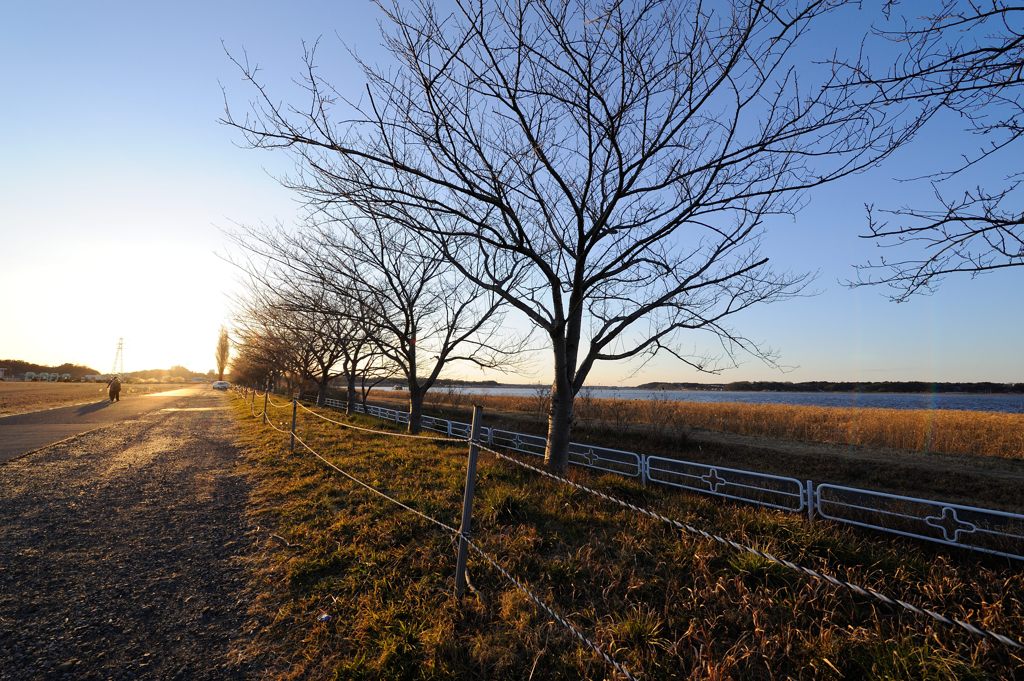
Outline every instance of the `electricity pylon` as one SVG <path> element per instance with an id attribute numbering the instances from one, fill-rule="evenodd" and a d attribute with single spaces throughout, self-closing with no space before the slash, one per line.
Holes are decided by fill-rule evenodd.
<path id="1" fill-rule="evenodd" d="M 111 373 L 114 375 L 122 375 L 124 371 L 123 366 L 123 347 L 124 343 L 123 338 L 119 338 L 117 346 L 116 353 Z"/>

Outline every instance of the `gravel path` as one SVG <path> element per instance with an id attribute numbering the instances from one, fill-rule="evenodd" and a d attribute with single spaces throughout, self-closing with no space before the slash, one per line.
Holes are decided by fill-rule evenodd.
<path id="1" fill-rule="evenodd" d="M 233 431 L 225 395 L 206 395 L 189 398 L 181 409 L 160 411 L 95 432 L 0 466 L 0 679 L 227 679 L 252 677 L 255 673 L 231 654 L 232 643 L 241 637 L 246 613 L 244 559 L 252 549 L 252 534 L 243 514 L 248 490 L 232 440 Z"/>

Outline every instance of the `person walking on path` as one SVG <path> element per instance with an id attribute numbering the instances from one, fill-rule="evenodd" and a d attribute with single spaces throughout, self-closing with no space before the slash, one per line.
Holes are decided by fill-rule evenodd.
<path id="1" fill-rule="evenodd" d="M 121 383 L 118 376 L 115 376 L 109 381 L 108 386 L 109 396 L 110 402 L 119 401 L 119 397 L 121 388 Z"/>

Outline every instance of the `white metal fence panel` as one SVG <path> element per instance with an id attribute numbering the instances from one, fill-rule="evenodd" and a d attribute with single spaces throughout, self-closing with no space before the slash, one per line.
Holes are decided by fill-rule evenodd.
<path id="1" fill-rule="evenodd" d="M 807 508 L 803 485 L 798 479 L 663 457 L 646 456 L 647 479 L 651 482 L 783 510 L 798 512 Z"/>
<path id="2" fill-rule="evenodd" d="M 449 434 L 449 423 L 447 420 L 425 415 L 421 415 L 421 427 L 424 429 L 443 434 Z"/>
<path id="3" fill-rule="evenodd" d="M 571 464 L 620 475 L 631 477 L 643 477 L 643 461 L 641 456 L 637 453 L 614 449 L 576 443 L 569 443 L 569 460 Z"/>
<path id="4" fill-rule="evenodd" d="M 830 484 L 819 484 L 816 488 L 817 511 L 820 516 L 834 521 L 890 533 L 1017 559 L 1024 560 L 1024 515 L 937 501 Z"/>
<path id="5" fill-rule="evenodd" d="M 525 434 L 497 429 L 493 429 L 491 433 L 491 443 L 496 446 L 499 446 L 516 451 L 537 456 L 544 456 L 547 441 L 545 437 Z"/>

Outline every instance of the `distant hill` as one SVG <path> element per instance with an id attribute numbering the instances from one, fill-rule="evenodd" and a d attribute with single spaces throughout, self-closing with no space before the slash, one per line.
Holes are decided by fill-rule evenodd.
<path id="1" fill-rule="evenodd" d="M 95 375 L 106 374 L 91 367 L 67 363 L 57 366 L 41 365 L 20 360 L 5 359 L 0 361 L 0 367 L 7 369 L 6 373 L 8 377 L 19 377 L 27 372 L 45 373 L 71 374 L 71 380 L 78 380 L 87 375 Z M 207 378 L 213 376 L 213 372 L 201 373 L 192 371 L 182 366 L 173 366 L 168 369 L 154 369 L 123 373 L 124 378 L 142 381 L 183 381 L 195 378 Z"/>
<path id="2" fill-rule="evenodd" d="M 50 366 L 37 364 L 20 360 L 8 359 L 0 360 L 0 367 L 7 368 L 7 376 L 15 376 L 30 372 L 40 373 L 44 372 L 49 373 L 70 374 L 73 380 L 78 379 L 86 375 L 93 375 L 101 373 L 90 367 L 67 363 L 57 366 Z"/>
<path id="3" fill-rule="evenodd" d="M 805 382 L 741 381 L 722 384 L 652 382 L 639 385 L 636 389 L 651 390 L 700 390 L 796 392 L 847 392 L 870 393 L 1024 393 L 1024 383 L 962 382 L 931 383 L 919 381 L 891 382 L 835 382 L 821 381 Z"/>
<path id="4" fill-rule="evenodd" d="M 213 372 L 202 373 L 192 371 L 183 366 L 176 365 L 166 369 L 158 369 L 144 370 L 127 373 L 123 375 L 127 378 L 143 380 L 162 380 L 175 379 L 186 380 L 196 378 L 204 378 L 215 377 Z"/>

